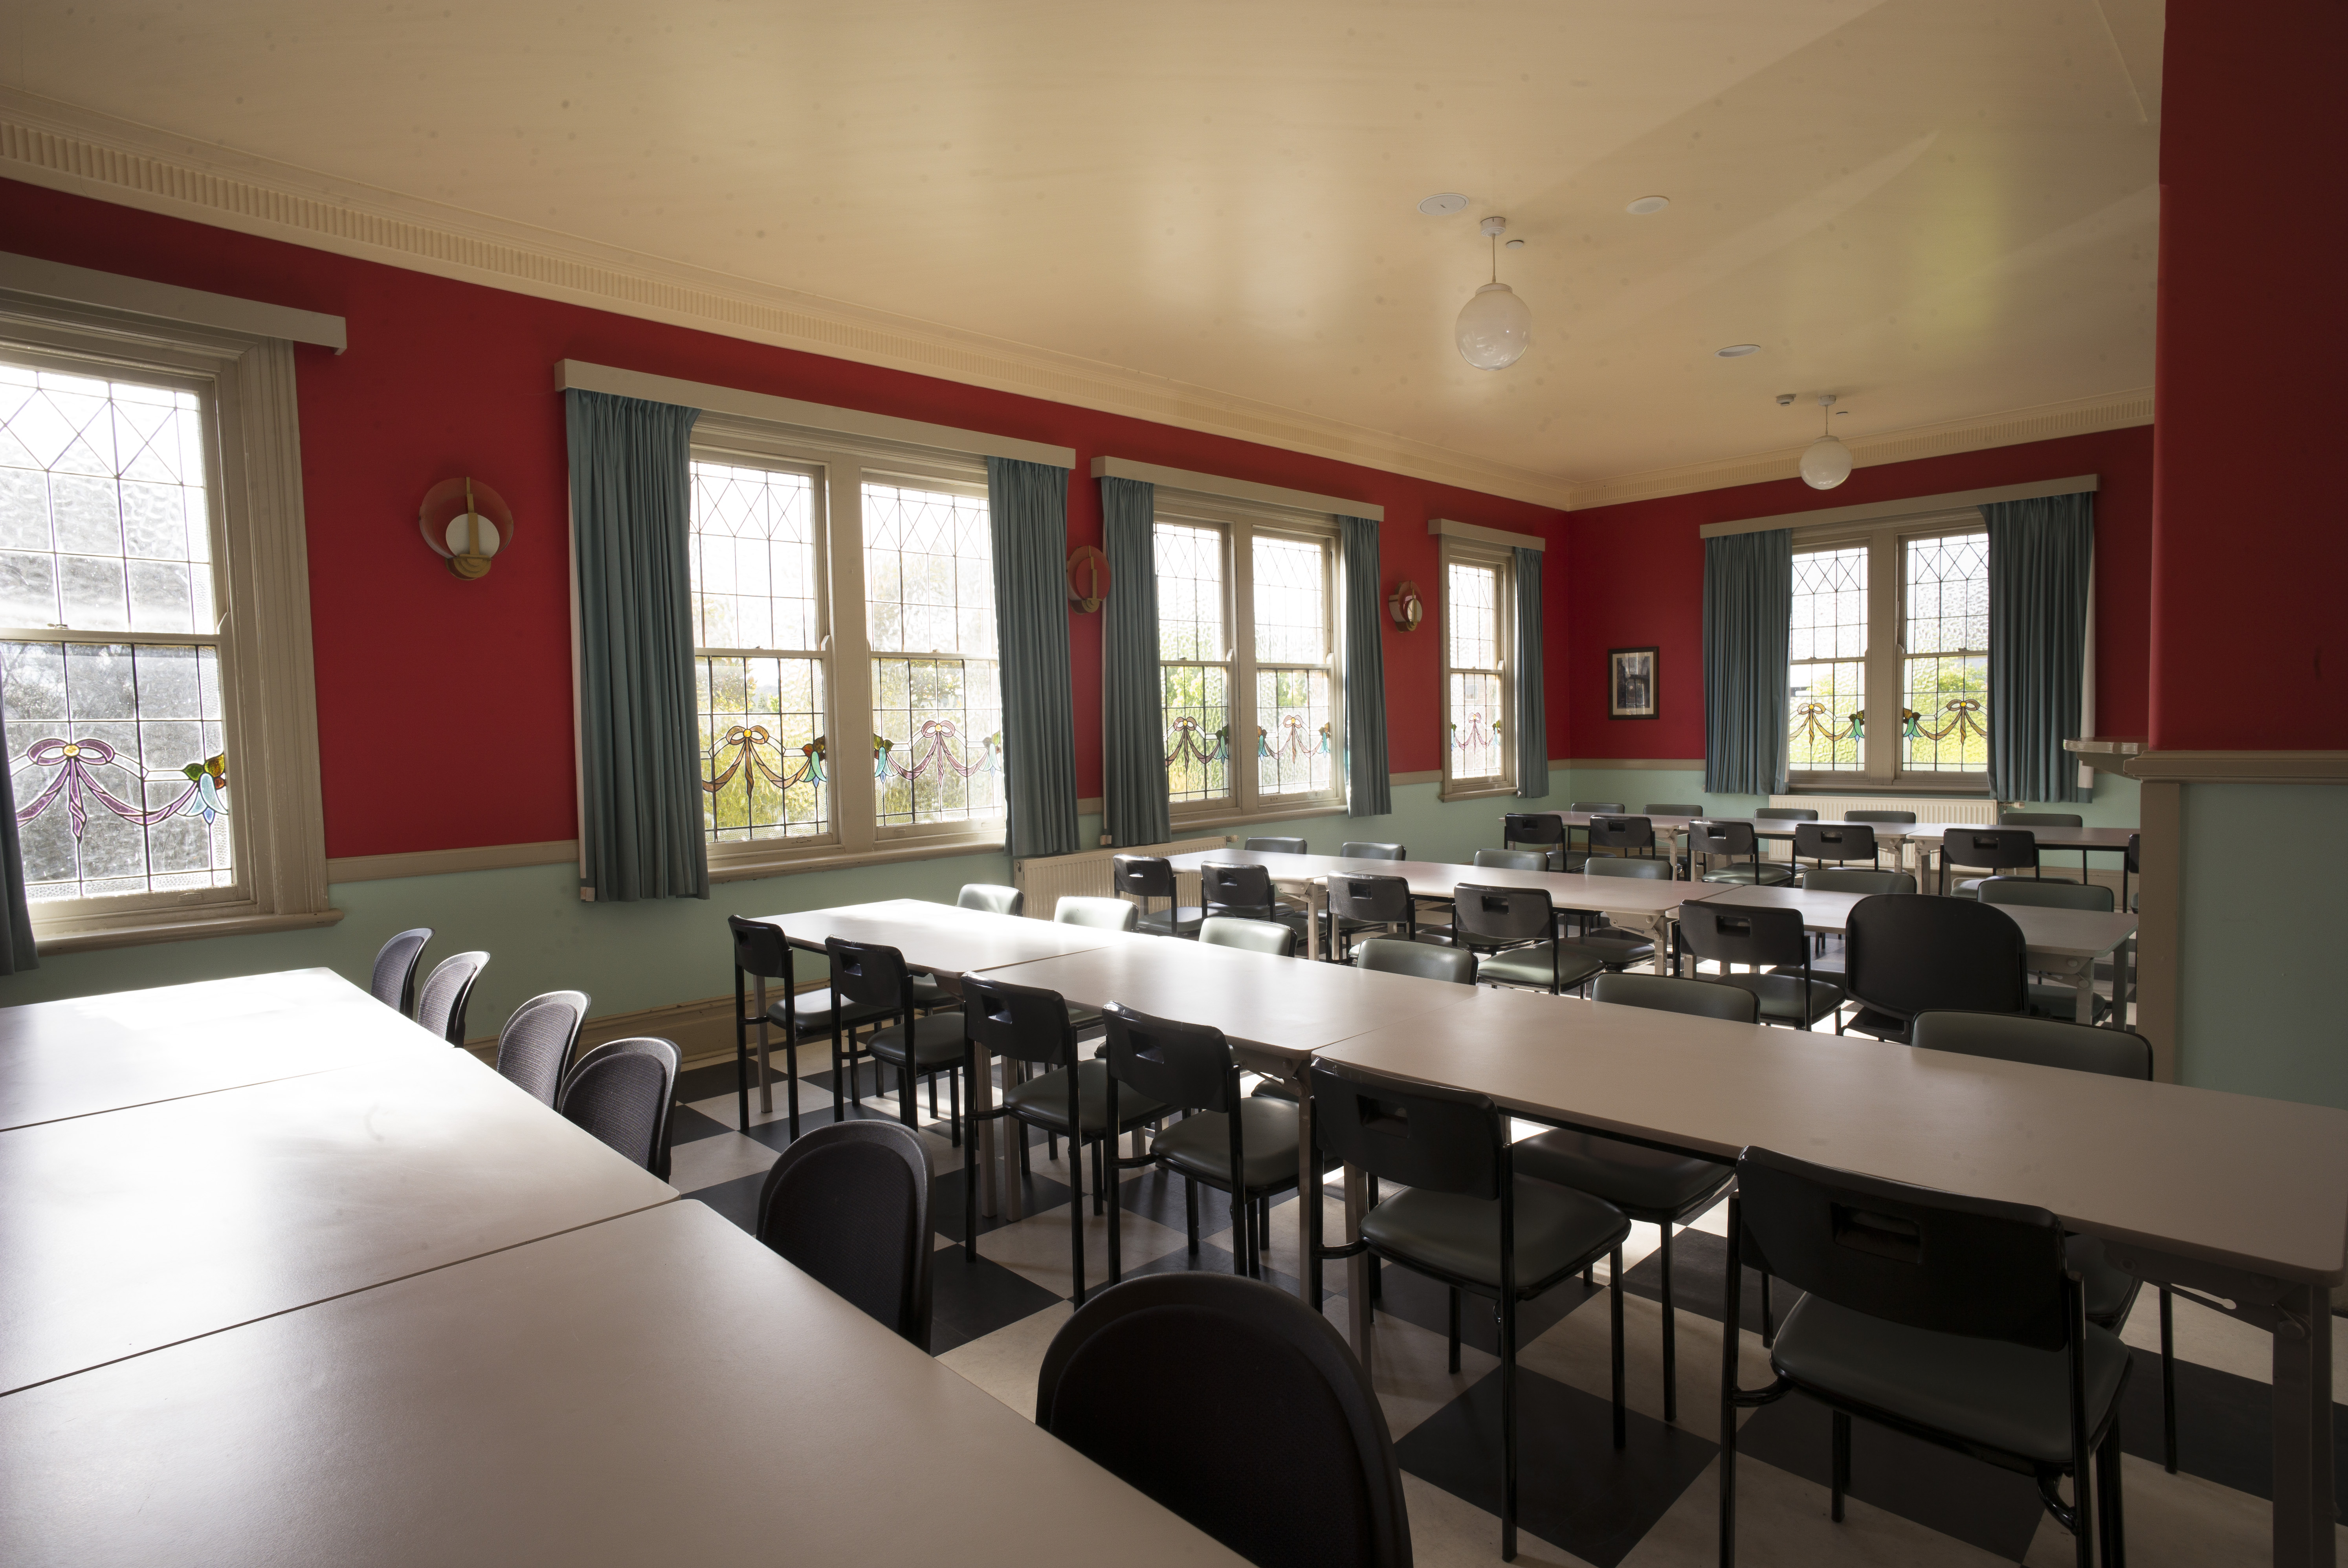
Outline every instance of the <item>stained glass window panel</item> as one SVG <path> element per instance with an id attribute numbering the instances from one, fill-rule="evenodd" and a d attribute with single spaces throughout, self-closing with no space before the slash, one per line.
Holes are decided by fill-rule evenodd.
<path id="1" fill-rule="evenodd" d="M 1161 664 L 1162 712 L 1167 733 L 1169 799 L 1173 804 L 1224 799 L 1231 794 L 1229 767 L 1231 722 L 1228 670 L 1221 665 Z"/>
<path id="2" fill-rule="evenodd" d="M 703 657 L 697 660 L 705 828 L 714 843 L 815 836 L 830 831 L 828 742 L 824 733 L 824 664 L 817 659 Z"/>
<path id="3" fill-rule="evenodd" d="M 870 645 L 874 652 L 963 655 L 992 660 L 996 652 L 991 533 L 986 500 L 980 497 L 887 484 L 867 484 L 862 490 Z"/>
<path id="4" fill-rule="evenodd" d="M 877 820 L 883 828 L 997 820 L 1004 816 L 1001 697 L 994 661 L 879 658 L 872 660 L 874 737 L 870 749 L 874 772 Z"/>
<path id="5" fill-rule="evenodd" d="M 1262 795 L 1325 793 L 1332 787 L 1333 723 L 1330 709 L 1330 678 L 1325 672 L 1313 669 L 1259 670 L 1256 676 L 1256 721 L 1262 733 L 1258 744 L 1257 788 Z"/>
<path id="6" fill-rule="evenodd" d="M 1449 567 L 1447 627 L 1452 668 L 1496 671 L 1499 668 L 1498 574 L 1495 569 L 1456 563 Z"/>
<path id="7" fill-rule="evenodd" d="M 1501 745 L 1501 682 L 1498 674 L 1455 671 L 1449 677 L 1449 703 L 1448 730 L 1451 775 L 1456 779 L 1494 778 L 1504 774 L 1505 764 Z"/>
<path id="8" fill-rule="evenodd" d="M 1901 722 L 1903 768 L 1919 772 L 1982 773 L 1987 770 L 1988 690 L 1988 538 L 1984 532 L 1907 540 L 1904 547 L 1906 569 L 1905 687 Z"/>
<path id="9" fill-rule="evenodd" d="M 821 642 L 814 481 L 808 475 L 714 461 L 693 463 L 693 508 L 690 560 L 696 646 L 706 649 L 814 651 Z"/>
<path id="10" fill-rule="evenodd" d="M 1861 545 L 1797 552 L 1792 556 L 1792 593 L 1789 644 L 1788 767 L 1809 772 L 1859 771 L 1864 767 L 1865 661 L 1869 641 L 1869 548 Z"/>
<path id="11" fill-rule="evenodd" d="M 1159 522 L 1153 532 L 1161 661 L 1221 662 L 1231 654 L 1230 640 L 1225 630 L 1223 536 L 1219 528 Z"/>
<path id="12" fill-rule="evenodd" d="M 1278 664 L 1320 664 L 1328 656 L 1325 549 L 1319 542 L 1259 535 L 1251 542 L 1255 654 L 1261 662 Z"/>
<path id="13" fill-rule="evenodd" d="M 1788 697 L 1789 729 L 1787 766 L 1796 771 L 1856 771 L 1862 766 L 1865 665 L 1859 661 L 1816 661 L 1791 666 Z"/>

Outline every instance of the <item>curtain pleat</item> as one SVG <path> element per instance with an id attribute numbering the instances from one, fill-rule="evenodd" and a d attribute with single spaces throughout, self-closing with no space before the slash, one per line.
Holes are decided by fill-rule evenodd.
<path id="1" fill-rule="evenodd" d="M 1099 480 L 1104 520 L 1104 548 L 1110 571 L 1110 591 L 1104 610 L 1103 646 L 1104 825 L 1114 846 L 1160 844 L 1171 839 L 1165 754 L 1154 545 L 1154 486 L 1144 482 L 1106 477 Z"/>
<path id="2" fill-rule="evenodd" d="M 1704 785 L 1707 793 L 1761 794 L 1783 793 L 1787 787 L 1787 718 L 1791 603 L 1790 530 L 1777 529 L 1725 536 L 1706 540 L 1704 596 L 1706 752 Z"/>
<path id="3" fill-rule="evenodd" d="M 1516 624 L 1513 717 L 1516 737 L 1517 795 L 1540 798 L 1550 794 L 1550 774 L 1545 723 L 1542 572 L 1544 551 L 1519 547 L 1514 550 Z"/>
<path id="4" fill-rule="evenodd" d="M 1006 801 L 1006 854 L 1018 857 L 1070 854 L 1079 847 L 1066 578 L 1067 468 L 990 456 L 987 465 L 1003 713 Z"/>
<path id="5" fill-rule="evenodd" d="M 1375 519 L 1340 517 L 1344 582 L 1344 646 L 1345 766 L 1349 817 L 1382 816 L 1392 813 L 1391 783 L 1388 760 L 1383 654 L 1379 523 Z"/>
<path id="6" fill-rule="evenodd" d="M 2093 540 L 2094 494 L 2089 492 L 1980 506 L 1989 535 L 1989 777 L 1992 794 L 2001 801 L 2075 802 L 2092 798 L 2078 784 L 2076 760 L 2062 744 L 2080 733 Z"/>
<path id="7" fill-rule="evenodd" d="M 0 764 L 0 976 L 37 968 L 36 940 L 30 921 L 10 766 Z M 4 722 L 0 723 L 0 759 L 11 759 Z"/>
<path id="8" fill-rule="evenodd" d="M 690 590 L 690 434 L 699 410 L 572 389 L 566 395 L 579 649 L 582 896 L 602 903 L 709 896 Z"/>

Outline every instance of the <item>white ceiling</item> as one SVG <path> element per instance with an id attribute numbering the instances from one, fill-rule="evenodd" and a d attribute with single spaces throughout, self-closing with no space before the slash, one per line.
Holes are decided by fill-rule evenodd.
<path id="1" fill-rule="evenodd" d="M 338 5 L 308 0 L 15 0 L 0 35 L 0 81 L 25 92 L 490 219 L 1272 405 L 1574 484 L 1788 447 L 1816 433 L 1816 392 L 1841 394 L 1847 438 L 2123 393 L 2152 381 L 2160 0 L 1741 0 L 1092 5 L 572 0 Z M 1450 345 L 1452 318 L 1490 264 L 1476 221 L 1498 212 L 1528 244 L 1499 265 L 1535 313 L 1535 347 L 1509 371 L 1471 370 Z M 1422 217 L 1416 201 L 1443 190 L 1471 197 L 1460 216 Z M 1673 199 L 1663 214 L 1634 219 L 1623 205 L 1651 192 Z M 1746 341 L 1763 352 L 1725 362 L 1713 350 Z"/>

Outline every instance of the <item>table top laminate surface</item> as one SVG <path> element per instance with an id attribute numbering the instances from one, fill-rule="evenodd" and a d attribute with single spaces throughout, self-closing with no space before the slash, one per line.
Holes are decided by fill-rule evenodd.
<path id="1" fill-rule="evenodd" d="M 1235 1568 L 1241 1560 L 918 1348 L 898 1338 L 699 1203 L 686 1201 L 610 1220 L 160 1350 L 0 1399 L 0 1560 L 20 1563 L 451 1565 L 922 1562 L 946 1556 L 986 1568 L 1032 1562 L 1038 1502 L 1069 1540 L 1113 1543 L 1121 1563 Z M 921 1477 L 918 1507 L 890 1491 L 900 1473 Z"/>
<path id="2" fill-rule="evenodd" d="M 0 1130 L 314 1073 L 421 1052 L 446 1052 L 448 1045 L 328 969 L 313 968 L 0 1008 Z"/>
<path id="3" fill-rule="evenodd" d="M 2098 958 L 2115 948 L 2137 928 L 2136 915 L 2024 905 L 1994 905 L 2020 927 L 2031 953 L 2062 958 Z M 1782 886 L 1739 886 L 1706 901 L 1717 905 L 1799 909 L 1808 931 L 1839 934 L 1845 930 L 1850 908 L 1869 896 Z"/>
<path id="4" fill-rule="evenodd" d="M 955 974 L 1092 949 L 1134 939 L 1129 934 L 1017 916 L 1009 916 L 926 900 L 905 898 L 759 917 L 782 927 L 792 945 L 820 952 L 828 937 L 898 948 L 913 968 L 936 973 Z"/>
<path id="5" fill-rule="evenodd" d="M 1659 879 L 1594 876 L 1585 872 L 1537 872 L 1411 860 L 1394 861 L 1233 850 L 1196 852 L 1169 859 L 1175 871 L 1194 872 L 1206 863 L 1263 865 L 1276 881 L 1312 881 L 1336 875 L 1403 876 L 1417 897 L 1447 897 L 1457 886 L 1469 885 L 1546 890 L 1556 907 L 1599 912 L 1659 913 L 1692 898 L 1706 897 L 1724 886 Z"/>
<path id="6" fill-rule="evenodd" d="M 2125 851 L 2129 836 L 2139 829 L 2128 827 L 2013 825 L 2033 833 L 2039 845 L 2045 848 Z M 1743 822 L 1753 826 L 1758 837 L 1790 840 L 1801 822 L 1788 819 L 1758 819 L 1748 816 L 1716 815 L 1702 819 L 1675 815 L 1649 817 L 1657 835 L 1684 832 L 1693 821 Z M 1877 837 L 1888 843 L 1907 840 L 1938 840 L 1953 829 L 1982 830 L 1999 825 L 1992 824 L 1919 821 L 1915 823 L 1863 823 L 1851 825 L 1873 827 Z M 1570 826 L 1586 827 L 1594 815 L 1615 815 L 1569 811 L 1537 813 L 1558 817 Z M 1841 819 L 1821 818 L 1819 825 L 1836 825 Z"/>
<path id="7" fill-rule="evenodd" d="M 675 1192 L 461 1050 L 444 1046 L 432 1053 L 0 1132 L 0 1392 L 673 1199 Z"/>
<path id="8" fill-rule="evenodd" d="M 1723 1160 L 1753 1144 L 1869 1175 L 2049 1208 L 2072 1228 L 2159 1252 L 2285 1279 L 2335 1286 L 2348 1278 L 2348 1111 L 1963 1056 L 1824 1033 L 1767 1029 L 1646 1009 L 1477 988 L 1471 1003 L 1440 1020 L 1406 1020 L 1330 1046 L 1323 1061 L 1487 1093 L 1513 1113 L 1651 1141 Z"/>

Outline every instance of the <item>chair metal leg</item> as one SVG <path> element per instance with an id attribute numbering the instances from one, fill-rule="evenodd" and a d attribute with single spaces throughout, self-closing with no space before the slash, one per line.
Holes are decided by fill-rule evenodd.
<path id="1" fill-rule="evenodd" d="M 1072 1275 L 1075 1306 L 1082 1307 L 1086 1298 L 1083 1235 L 1084 1220 L 1081 1191 L 1072 1193 L 1069 1205 Z M 1117 1214 L 1111 1213 L 1108 1243 L 1110 1280 L 1116 1284 L 1121 1274 L 1121 1238 Z M 1072 1178 L 1079 1173 L 1072 1170 Z"/>
<path id="2" fill-rule="evenodd" d="M 2178 1472 L 2178 1448 L 2173 1316 L 2173 1295 L 2169 1288 L 2163 1286 L 2158 1289 L 2158 1306 L 2162 1379 L 2164 1467 L 2167 1473 L 2173 1475 Z"/>
<path id="3" fill-rule="evenodd" d="M 1662 1358 L 1665 1423 L 1676 1423 L 1675 1351 L 1675 1312 L 1673 1305 L 1672 1263 L 1673 1225 L 1671 1217 L 1665 1216 L 1661 1223 L 1660 1257 L 1662 1302 Z"/>
<path id="4" fill-rule="evenodd" d="M 961 1089 L 962 1081 L 959 1071 L 948 1072 L 950 1116 L 950 1145 L 956 1148 L 962 1147 L 962 1122 L 963 1119 Z M 934 1100 L 935 1077 L 932 1079 L 932 1117 L 935 1113 Z"/>
<path id="5" fill-rule="evenodd" d="M 1839 1525 L 1845 1520 L 1845 1498 L 1849 1486 L 1851 1436 L 1851 1417 L 1846 1412 L 1835 1411 L 1832 1418 L 1831 1499 L 1831 1520 Z"/>
<path id="6" fill-rule="evenodd" d="M 1455 1286 L 1448 1289 L 1448 1370 L 1457 1375 L 1461 1369 L 1461 1330 L 1462 1292 Z"/>
<path id="7" fill-rule="evenodd" d="M 1502 1559 L 1512 1562 L 1516 1556 L 1519 1497 L 1518 1475 L 1516 1307 L 1511 1292 L 1503 1292 L 1499 1314 L 1499 1331 L 1502 1384 L 1504 1464 Z"/>
<path id="8" fill-rule="evenodd" d="M 2125 1568 L 2125 1546 L 2122 1517 L 2123 1466 L 2119 1425 L 2116 1419 L 2099 1450 L 2096 1466 L 2100 1516 L 2098 1522 L 2103 1568 Z"/>
<path id="9" fill-rule="evenodd" d="M 796 1141 L 799 1134 L 799 1087 L 797 1065 L 797 1040 L 793 1040 L 785 1045 L 787 1081 L 786 1093 L 788 1134 L 790 1140 Z"/>
<path id="10" fill-rule="evenodd" d="M 1624 1270 L 1622 1253 L 1618 1245 L 1611 1254 L 1610 1307 L 1611 1310 L 1613 1445 L 1618 1450 L 1627 1447 L 1627 1411 L 1625 1393 L 1625 1368 L 1623 1337 L 1624 1291 Z"/>
<path id="11" fill-rule="evenodd" d="M 1112 1150 L 1108 1138 L 1105 1137 L 1091 1144 L 1092 1163 L 1092 1185 L 1093 1211 L 1097 1216 L 1105 1213 L 1105 1188 L 1107 1184 L 1104 1173 L 1107 1157 Z M 1074 1148 L 1072 1143 L 1072 1166 L 1076 1163 Z"/>
<path id="12" fill-rule="evenodd" d="M 940 1115 L 936 1092 L 936 1074 L 932 1073 L 929 1076 L 927 1087 L 928 1094 L 928 1118 L 933 1122 Z"/>
<path id="13" fill-rule="evenodd" d="M 1188 1255 L 1195 1260 L 1200 1255 L 1200 1229 L 1197 1183 L 1186 1176 L 1184 1180 L 1185 1188 L 1188 1247 Z"/>
<path id="14" fill-rule="evenodd" d="M 1766 1273 L 1761 1276 L 1762 1337 L 1764 1348 L 1773 1348 L 1775 1330 L 1771 1295 L 1771 1276 Z"/>
<path id="15" fill-rule="evenodd" d="M 914 1098 L 915 1082 L 911 1061 L 897 1071 L 899 1111 L 901 1122 L 910 1130 L 919 1130 Z M 878 1090 L 878 1081 L 876 1076 L 876 1093 Z"/>

